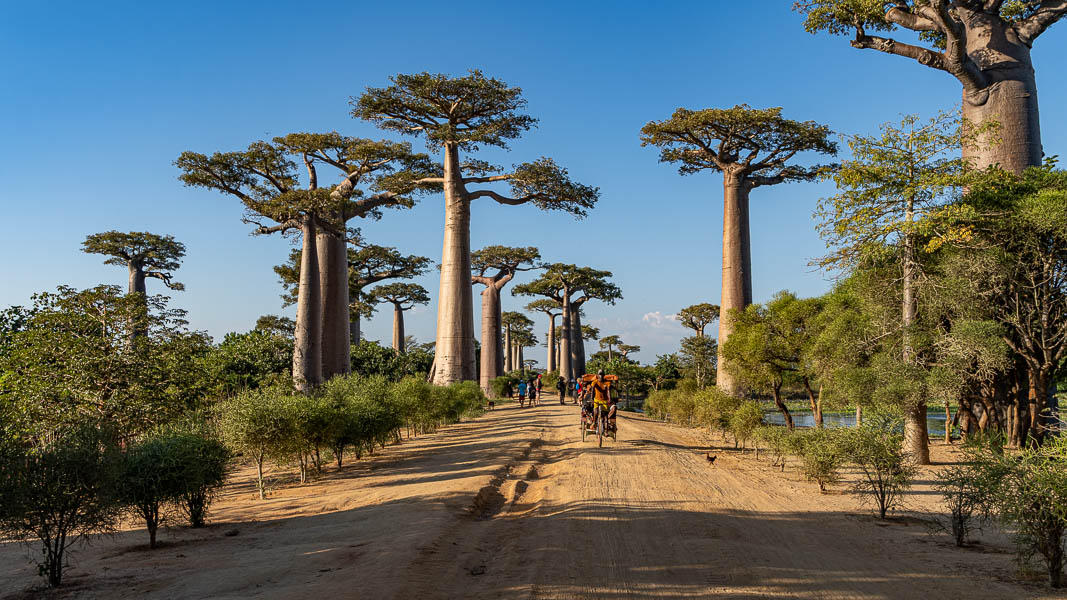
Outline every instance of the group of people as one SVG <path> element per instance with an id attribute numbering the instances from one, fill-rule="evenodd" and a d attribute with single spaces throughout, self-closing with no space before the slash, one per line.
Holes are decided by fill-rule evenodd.
<path id="1" fill-rule="evenodd" d="M 542 388 L 542 383 L 541 374 L 537 374 L 536 378 L 531 378 L 528 380 L 520 380 L 513 389 L 509 381 L 504 390 L 504 396 L 511 398 L 517 397 L 521 405 L 527 399 L 532 407 L 539 398 Z"/>

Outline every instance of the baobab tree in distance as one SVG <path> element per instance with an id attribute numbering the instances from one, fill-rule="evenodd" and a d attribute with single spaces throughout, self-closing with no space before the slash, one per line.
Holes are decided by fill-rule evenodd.
<path id="1" fill-rule="evenodd" d="M 611 272 L 561 263 L 554 263 L 545 267 L 545 272 L 534 281 L 514 287 L 512 295 L 543 296 L 557 303 L 562 312 L 561 339 L 559 362 L 560 377 L 569 380 L 584 374 L 585 358 L 582 327 L 580 322 L 582 306 L 589 300 L 600 300 L 610 304 L 622 298 L 621 290 L 607 279 L 613 276 Z"/>
<path id="2" fill-rule="evenodd" d="M 500 292 L 514 277 L 517 272 L 534 269 L 541 257 L 537 248 L 531 247 L 522 248 L 494 245 L 475 251 L 471 257 L 473 273 L 471 279 L 472 285 L 483 284 L 481 308 L 482 318 L 479 381 L 481 388 L 488 394 L 492 390 L 491 381 L 505 373 L 501 334 L 501 311 Z"/>
<path id="3" fill-rule="evenodd" d="M 781 108 L 752 109 L 742 104 L 729 109 L 706 109 L 696 111 L 680 108 L 667 120 L 650 122 L 641 129 L 642 146 L 659 146 L 661 162 L 679 163 L 679 173 L 684 175 L 710 170 L 723 173 L 724 208 L 722 283 L 720 304 L 724 317 L 719 322 L 720 365 L 722 365 L 721 346 L 732 331 L 730 311 L 742 310 L 752 302 L 751 256 L 749 230 L 749 192 L 756 187 L 794 181 L 814 180 L 825 168 L 817 166 L 803 167 L 791 162 L 798 153 L 811 151 L 827 155 L 836 155 L 837 145 L 831 141 L 829 128 L 811 121 L 802 122 L 781 118 Z M 734 377 L 725 369 L 719 368 L 716 386 L 728 393 L 737 393 Z"/>
<path id="4" fill-rule="evenodd" d="M 518 350 L 515 339 L 515 335 L 522 331 L 532 331 L 534 322 L 525 315 L 516 311 L 504 311 L 501 315 L 501 323 L 503 327 L 503 344 L 505 355 L 504 368 L 508 372 L 521 367 Z M 485 343 L 483 339 L 483 347 Z"/>
<path id="5" fill-rule="evenodd" d="M 612 335 L 610 336 L 605 336 L 599 340 L 599 344 L 600 348 L 607 351 L 609 361 L 613 360 L 613 349 L 624 344 L 619 335 Z"/>
<path id="6" fill-rule="evenodd" d="M 963 156 L 980 169 L 994 164 L 1018 174 L 1028 166 L 1038 166 L 1043 163 L 1035 72 L 1031 60 L 1031 49 L 1035 39 L 1067 13 L 1067 0 L 897 0 L 891 3 L 880 0 L 802 0 L 794 3 L 794 9 L 806 15 L 804 28 L 811 33 L 823 31 L 836 35 L 854 35 L 850 45 L 859 49 L 872 49 L 913 60 L 928 67 L 946 72 L 958 80 L 962 87 L 962 112 L 966 122 L 977 124 L 996 122 L 998 144 L 963 145 Z M 871 31 L 892 32 L 899 27 L 918 33 L 922 46 L 867 33 Z"/>
<path id="7" fill-rule="evenodd" d="M 360 97 L 353 100 L 353 116 L 376 122 L 379 127 L 405 134 L 423 136 L 429 148 L 443 153 L 443 176 L 434 180 L 445 188 L 445 231 L 443 244 L 435 358 L 432 381 L 440 385 L 473 379 L 475 374 L 473 345 L 474 336 L 471 276 L 470 222 L 471 201 L 486 197 L 505 205 L 533 204 L 544 210 L 563 210 L 581 218 L 598 201 L 599 189 L 573 182 L 566 171 L 548 157 L 516 165 L 507 174 L 479 160 L 461 160 L 461 152 L 473 152 L 484 146 L 507 147 L 507 143 L 535 125 L 536 119 L 518 112 L 526 106 L 520 89 L 483 75 L 479 70 L 462 77 L 425 73 L 392 76 L 390 87 L 369 89 Z M 490 189 L 470 189 L 469 185 L 507 181 L 512 188 L 509 196 Z"/>
<path id="8" fill-rule="evenodd" d="M 83 252 L 108 256 L 104 264 L 124 266 L 128 269 L 128 293 L 146 294 L 146 278 L 160 279 L 171 290 L 184 290 L 184 284 L 172 281 L 172 272 L 180 267 L 180 260 L 185 254 L 185 246 L 170 236 L 162 236 L 146 232 L 133 232 L 125 233 L 112 230 L 106 232 L 89 235 L 83 243 Z"/>
<path id="9" fill-rule="evenodd" d="M 618 347 L 619 354 L 623 357 L 624 360 L 629 360 L 629 354 L 641 351 L 641 345 L 620 344 Z"/>
<path id="10" fill-rule="evenodd" d="M 678 312 L 677 317 L 680 324 L 684 327 L 694 330 L 697 336 L 703 337 L 705 333 L 705 328 L 720 317 L 720 307 L 709 303 L 699 303 L 683 308 Z"/>
<path id="11" fill-rule="evenodd" d="M 546 314 L 549 318 L 549 326 L 546 338 L 546 344 L 548 352 L 546 370 L 552 372 L 558 370 L 557 358 L 558 338 L 556 330 L 556 320 L 561 314 L 559 305 L 553 300 L 545 298 L 532 301 L 526 305 L 525 310 L 532 312 L 540 312 Z"/>
<path id="12" fill-rule="evenodd" d="M 393 305 L 394 311 L 392 346 L 395 351 L 399 353 L 405 352 L 405 345 L 404 312 L 418 305 L 428 304 L 430 300 L 429 294 L 420 284 L 395 282 L 389 284 L 385 284 L 375 287 L 369 294 L 369 300 L 376 303 L 387 302 Z"/>

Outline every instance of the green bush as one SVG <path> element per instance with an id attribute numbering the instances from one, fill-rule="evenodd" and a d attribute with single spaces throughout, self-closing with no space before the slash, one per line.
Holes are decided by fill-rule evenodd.
<path id="1" fill-rule="evenodd" d="M 974 457 L 965 464 L 953 465 L 936 474 L 936 488 L 943 498 L 949 513 L 947 529 L 953 537 L 956 546 L 960 547 L 966 543 L 970 533 L 977 527 L 976 521 L 989 514 L 994 499 L 995 481 L 990 478 L 987 470 L 982 468 L 978 458 Z"/>
<path id="2" fill-rule="evenodd" d="M 744 451 L 747 443 L 753 436 L 762 423 L 763 412 L 759 403 L 750 400 L 744 402 L 729 415 L 728 428 L 731 433 Z"/>
<path id="3" fill-rule="evenodd" d="M 839 445 L 849 458 L 849 462 L 859 468 L 863 476 L 854 487 L 854 491 L 875 504 L 880 518 L 885 518 L 886 513 L 899 505 L 903 492 L 910 487 L 913 478 L 918 469 L 906 460 L 902 448 L 903 436 L 893 430 L 866 424 L 861 427 L 833 430 L 839 432 L 842 439 Z"/>
<path id="4" fill-rule="evenodd" d="M 783 472 L 785 468 L 785 460 L 788 449 L 789 440 L 792 436 L 792 432 L 787 428 L 783 426 L 767 425 L 763 425 L 756 430 L 755 435 L 756 439 L 772 454 L 772 466 L 780 466 Z"/>
<path id="5" fill-rule="evenodd" d="M 845 462 L 845 455 L 839 440 L 840 429 L 812 429 L 801 431 L 794 431 L 791 436 L 794 440 L 790 445 L 801 460 L 803 475 L 809 480 L 818 483 L 820 490 L 825 492 L 826 486 L 839 482 L 840 477 L 839 470 Z"/>
<path id="6" fill-rule="evenodd" d="M 22 443 L 6 439 L 0 447 L 0 530 L 12 539 L 28 543 L 37 539 L 43 546 L 39 571 L 52 587 L 62 583 L 62 571 L 67 562 L 65 552 L 74 543 L 90 534 L 111 530 L 120 509 L 116 492 L 122 465 L 122 457 L 112 431 L 93 425 L 81 425 L 51 437 L 49 441 L 36 444 Z"/>
<path id="7" fill-rule="evenodd" d="M 223 440 L 235 453 L 244 455 L 251 459 L 257 468 L 257 486 L 261 500 L 265 497 L 264 476 L 264 465 L 267 458 L 283 457 L 293 449 L 295 436 L 290 409 L 287 404 L 288 390 L 277 386 L 244 391 L 218 404 L 216 408 Z"/>
<path id="8" fill-rule="evenodd" d="M 502 375 L 491 380 L 491 390 L 495 398 L 506 398 L 507 396 L 506 392 L 509 385 L 512 391 L 515 391 L 517 384 L 517 380 L 507 375 Z"/>

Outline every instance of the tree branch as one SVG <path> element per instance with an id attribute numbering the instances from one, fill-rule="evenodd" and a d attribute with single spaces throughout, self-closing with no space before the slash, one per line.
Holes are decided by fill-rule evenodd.
<path id="1" fill-rule="evenodd" d="M 265 235 L 280 232 L 284 232 L 301 228 L 301 223 L 297 220 L 289 220 L 273 226 L 266 226 L 256 221 L 245 219 L 246 223 L 252 224 L 257 226 L 255 230 L 252 231 L 253 235 Z"/>
<path id="2" fill-rule="evenodd" d="M 1047 28 L 1067 14 L 1067 0 L 1044 0 L 1031 16 L 1013 25 L 1021 41 L 1029 47 L 1032 46 L 1033 41 L 1044 32 Z"/>
<path id="3" fill-rule="evenodd" d="M 938 27 L 936 23 L 922 16 L 911 13 L 894 6 L 887 11 L 885 17 L 887 21 L 913 31 L 938 31 Z"/>
<path id="4" fill-rule="evenodd" d="M 499 194 L 491 190 L 478 190 L 469 194 L 469 199 L 472 200 L 482 197 L 489 197 L 501 204 L 515 206 L 524 204 L 538 198 L 538 195 L 529 195 L 518 198 L 507 197 Z"/>
<path id="5" fill-rule="evenodd" d="M 504 175 L 487 176 L 477 177 L 471 177 L 463 178 L 462 181 L 464 184 L 479 183 L 485 183 L 509 180 L 513 178 L 513 174 L 508 174 Z"/>

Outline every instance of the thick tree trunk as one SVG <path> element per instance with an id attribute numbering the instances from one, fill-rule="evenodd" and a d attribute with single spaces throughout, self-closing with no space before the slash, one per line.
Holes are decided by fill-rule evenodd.
<path id="1" fill-rule="evenodd" d="M 580 306 L 572 303 L 571 308 L 572 313 L 570 330 L 571 340 L 570 348 L 572 363 L 572 370 L 575 378 L 580 377 L 586 373 L 586 359 L 583 335 L 581 328 Z"/>
<path id="2" fill-rule="evenodd" d="M 775 404 L 783 416 L 784 421 L 789 430 L 793 430 L 795 427 L 791 414 L 786 404 L 782 400 L 780 390 L 782 385 L 778 385 L 772 388 L 772 396 Z"/>
<path id="3" fill-rule="evenodd" d="M 128 294 L 141 294 L 141 305 L 147 310 L 147 304 L 146 279 L 144 270 L 142 264 L 130 261 L 128 264 L 129 277 L 128 275 Z M 131 344 L 134 339 L 148 334 L 143 324 L 131 324 L 130 333 Z"/>
<path id="4" fill-rule="evenodd" d="M 361 317 L 359 311 L 352 310 L 351 304 L 360 301 L 361 291 L 361 287 L 354 290 L 349 289 L 349 340 L 351 345 L 358 345 L 361 341 Z"/>
<path id="5" fill-rule="evenodd" d="M 317 241 L 322 318 L 322 337 L 323 379 L 325 380 L 337 375 L 349 373 L 351 369 L 350 351 L 349 290 L 347 256 L 347 245 L 345 240 L 320 230 Z"/>
<path id="6" fill-rule="evenodd" d="M 804 379 L 803 384 L 809 398 L 809 402 L 813 414 L 813 418 L 816 428 L 822 429 L 823 425 L 823 422 L 821 406 L 822 385 L 819 386 L 819 391 L 817 396 L 811 387 L 810 382 L 806 379 Z"/>
<path id="7" fill-rule="evenodd" d="M 1041 444 L 1044 438 L 1045 428 L 1041 419 L 1047 403 L 1048 392 L 1050 384 L 1047 370 L 1040 368 L 1029 369 L 1028 403 L 1029 409 L 1029 426 L 1030 434 L 1035 444 Z"/>
<path id="8" fill-rule="evenodd" d="M 735 394 L 739 391 L 734 377 L 727 371 L 722 351 L 723 345 L 733 330 L 731 310 L 744 310 L 752 301 L 751 262 L 749 231 L 749 190 L 743 179 L 725 173 L 724 178 L 724 207 L 722 279 L 719 327 L 716 384 L 719 389 L 730 394 Z"/>
<path id="9" fill-rule="evenodd" d="M 511 340 L 511 331 L 510 326 L 504 329 L 502 342 L 504 354 L 503 368 L 505 373 L 509 373 L 514 370 L 514 361 L 513 346 Z"/>
<path id="10" fill-rule="evenodd" d="M 394 303 L 394 318 L 392 344 L 393 349 L 398 353 L 403 353 L 405 350 L 405 334 L 403 309 L 399 303 Z"/>
<path id="11" fill-rule="evenodd" d="M 547 359 L 547 371 L 550 372 L 556 371 L 557 367 L 556 362 L 556 327 L 555 322 L 557 315 L 550 314 L 550 324 L 548 332 L 547 347 L 548 354 Z"/>
<path id="12" fill-rule="evenodd" d="M 1042 151 L 1036 82 L 1029 46 L 1020 40 L 1012 27 L 1005 28 L 987 17 L 981 16 L 966 22 L 967 53 L 977 64 L 988 84 L 983 87 L 972 91 L 963 90 L 962 116 L 974 125 L 994 121 L 998 124 L 995 136 L 1000 142 L 963 148 L 964 157 L 973 159 L 976 167 L 981 168 L 996 164 L 1007 170 L 1018 173 L 1030 166 L 1039 166 L 1042 162 Z"/>
<path id="13" fill-rule="evenodd" d="M 474 357 L 472 342 L 474 338 L 472 289 L 471 282 L 470 217 L 470 203 L 463 185 L 457 145 L 447 142 L 444 156 L 445 228 L 442 253 L 440 291 L 438 299 L 438 311 L 434 384 L 445 385 L 475 378 Z"/>
<path id="14" fill-rule="evenodd" d="M 569 294 L 564 289 L 563 298 L 561 329 L 559 333 L 560 340 L 559 357 L 559 368 L 560 376 L 568 383 L 572 382 L 574 375 L 572 368 L 571 352 L 570 348 L 571 342 L 571 337 L 570 332 L 572 328 L 571 319 L 571 306 Z"/>
<path id="15" fill-rule="evenodd" d="M 482 299 L 481 305 L 482 317 L 480 360 L 480 372 L 479 376 L 480 386 L 487 396 L 492 393 L 492 380 L 503 374 L 503 359 L 502 355 L 500 293 L 496 287 L 490 284 L 485 287 L 481 293 Z"/>
<path id="16" fill-rule="evenodd" d="M 292 374 L 296 391 L 306 392 L 320 384 L 322 379 L 321 330 L 321 309 L 317 244 L 317 229 L 314 217 L 307 217 L 302 228 L 303 242 L 295 330 Z"/>

